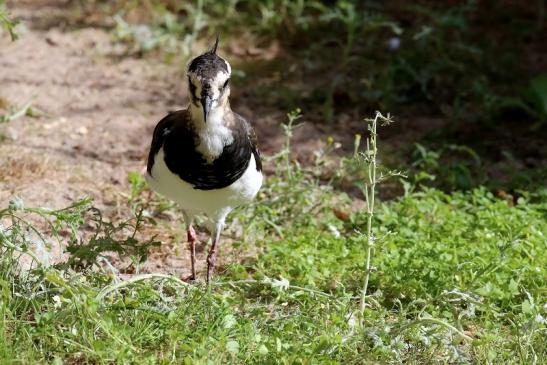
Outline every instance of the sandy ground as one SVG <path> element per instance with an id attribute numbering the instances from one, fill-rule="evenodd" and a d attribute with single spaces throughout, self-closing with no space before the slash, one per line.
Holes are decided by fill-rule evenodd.
<path id="1" fill-rule="evenodd" d="M 175 107 L 174 97 L 182 100 L 182 96 L 169 91 L 178 89 L 173 83 L 175 70 L 159 64 L 152 64 L 143 60 L 127 59 L 115 63 L 107 58 L 109 36 L 101 30 L 89 29 L 65 34 L 54 29 L 41 33 L 30 31 L 14 43 L 3 42 L 0 51 L 0 78 L 2 97 L 13 105 L 21 105 L 30 100 L 34 109 L 46 115 L 35 118 L 25 117 L 12 122 L 3 128 L 7 140 L 0 144 L 2 188 L 0 194 L 2 204 L 13 195 L 18 194 L 30 205 L 60 207 L 82 195 L 92 196 L 100 204 L 106 203 L 104 192 L 126 188 L 127 172 L 140 169 L 148 142 L 148 137 L 156 122 L 169 107 Z"/>

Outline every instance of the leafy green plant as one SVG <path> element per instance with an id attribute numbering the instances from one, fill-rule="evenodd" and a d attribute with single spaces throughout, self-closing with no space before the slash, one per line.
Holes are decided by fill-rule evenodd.
<path id="1" fill-rule="evenodd" d="M 4 279 L 17 277 L 20 272 L 19 262 L 25 255 L 31 258 L 30 267 L 50 265 L 47 252 L 52 243 L 50 239 L 55 240 L 57 244 L 61 244 L 60 237 L 61 231 L 66 230 L 71 234 L 76 235 L 79 226 L 83 223 L 81 215 L 88 207 L 91 201 L 87 199 L 79 201 L 64 209 L 58 210 L 53 210 L 45 208 L 25 208 L 23 201 L 19 198 L 15 198 L 10 201 L 9 206 L 0 210 L 0 221 L 9 226 L 0 225 L 0 246 L 2 259 L 2 275 Z M 51 231 L 51 237 L 46 236 L 33 224 L 29 220 L 29 215 L 33 215 L 41 219 Z"/>
<path id="2" fill-rule="evenodd" d="M 424 145 L 417 143 L 413 155 L 413 161 L 412 165 L 414 170 L 413 181 L 414 186 L 412 187 L 406 183 L 406 190 L 413 189 L 417 186 L 424 185 L 428 186 L 432 185 L 444 189 L 470 189 L 478 185 L 485 183 L 486 179 L 482 166 L 482 162 L 480 157 L 471 147 L 460 145 L 448 144 L 437 150 L 428 149 Z"/>
<path id="3" fill-rule="evenodd" d="M 113 253 L 117 254 L 121 257 L 127 257 L 131 259 L 132 263 L 138 271 L 138 264 L 143 263 L 147 259 L 149 251 L 153 247 L 157 247 L 161 244 L 153 237 L 141 242 L 135 237 L 145 220 L 142 208 L 137 212 L 134 219 L 116 224 L 104 220 L 101 211 L 95 208 L 90 208 L 83 216 L 87 225 L 91 227 L 93 234 L 90 238 L 71 239 L 66 248 L 66 252 L 71 255 L 65 265 L 80 270 L 89 268 L 102 262 L 100 259 L 105 260 L 104 253 Z"/>
<path id="4" fill-rule="evenodd" d="M 0 3 L 0 30 L 4 29 L 5 30 L 9 33 L 12 41 L 14 41 L 17 39 L 17 35 L 15 31 L 15 28 L 17 24 L 17 21 L 14 21 L 9 18 L 9 13 L 6 12 L 4 5 L 5 1 L 1 0 Z"/>
<path id="5" fill-rule="evenodd" d="M 8 258 L 1 263 L 7 265 L 4 272 L 7 276 L 17 274 L 19 269 L 18 263 L 22 257 L 27 256 L 31 258 L 30 267 L 50 266 L 49 255 L 49 248 L 53 245 L 66 246 L 66 252 L 70 255 L 66 261 L 54 264 L 60 268 L 71 268 L 79 270 L 90 268 L 94 266 L 100 267 L 101 262 L 105 260 L 104 253 L 115 253 L 123 257 L 130 257 L 135 265 L 146 260 L 149 250 L 160 243 L 152 238 L 141 242 L 135 236 L 145 220 L 142 211 L 137 212 L 135 218 L 118 224 L 114 224 L 104 219 L 100 210 L 92 207 L 90 199 L 83 199 L 66 208 L 58 210 L 53 210 L 45 208 L 24 208 L 22 200 L 15 198 L 8 207 L 0 211 L 0 221 L 7 219 L 11 224 L 6 228 L 2 228 L 0 239 L 2 256 Z M 30 219 L 40 219 L 49 229 L 49 234 L 43 234 L 34 223 L 30 223 Z M 94 233 L 88 236 L 79 231 L 84 224 Z M 65 242 L 63 238 L 67 235 L 69 239 Z"/>
<path id="6" fill-rule="evenodd" d="M 0 123 L 4 123 L 13 121 L 18 119 L 24 116 L 35 116 L 38 114 L 33 110 L 32 105 L 33 100 L 29 100 L 19 108 L 18 109 L 10 108 L 11 109 L 8 114 L 4 115 L 0 115 Z"/>
<path id="7" fill-rule="evenodd" d="M 134 24 L 127 22 L 124 18 L 126 14 L 139 9 L 139 2 L 128 2 L 114 17 L 116 25 L 114 35 L 119 41 L 123 41 L 131 45 L 130 53 L 142 53 L 158 49 L 167 54 L 170 59 L 176 55 L 185 59 L 191 56 L 194 51 L 193 47 L 198 37 L 203 35 L 204 31 L 209 30 L 206 26 L 215 24 L 216 14 L 224 19 L 228 17 L 236 17 L 235 8 L 237 1 L 225 2 L 221 5 L 211 0 L 200 0 L 195 2 L 177 2 L 171 5 L 161 1 L 154 1 L 147 4 L 150 11 L 148 15 L 148 23 Z"/>

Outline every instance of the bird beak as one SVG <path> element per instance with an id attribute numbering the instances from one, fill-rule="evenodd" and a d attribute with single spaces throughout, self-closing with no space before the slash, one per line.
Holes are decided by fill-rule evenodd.
<path id="1" fill-rule="evenodd" d="M 207 122 L 207 117 L 211 109 L 213 99 L 212 99 L 210 95 L 204 95 L 202 98 L 202 105 L 203 111 L 204 121 Z"/>

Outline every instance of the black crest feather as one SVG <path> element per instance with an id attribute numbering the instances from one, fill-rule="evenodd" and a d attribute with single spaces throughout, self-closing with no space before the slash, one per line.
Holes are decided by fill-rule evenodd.
<path id="1" fill-rule="evenodd" d="M 220 71 L 228 73 L 228 67 L 226 62 L 220 57 L 216 54 L 219 42 L 219 35 L 217 35 L 214 46 L 203 54 L 193 59 L 190 63 L 188 70 L 189 72 L 196 73 L 199 77 L 207 79 L 211 79 Z"/>
<path id="2" fill-rule="evenodd" d="M 217 48 L 218 48 L 219 40 L 219 35 L 217 32 L 217 34 L 214 46 L 211 48 L 210 53 L 215 54 L 216 54 Z"/>

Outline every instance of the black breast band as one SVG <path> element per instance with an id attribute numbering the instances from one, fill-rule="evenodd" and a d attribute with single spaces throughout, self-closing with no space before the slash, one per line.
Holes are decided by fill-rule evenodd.
<path id="1" fill-rule="evenodd" d="M 186 182 L 194 186 L 195 189 L 206 190 L 220 189 L 230 185 L 240 178 L 248 167 L 252 151 L 247 135 L 243 135 L 234 129 L 233 143 L 224 147 L 222 154 L 210 163 L 205 160 L 200 152 L 196 151 L 196 145 L 193 135 L 186 130 L 180 129 L 175 129 L 167 135 L 163 145 L 165 162 L 170 171 L 177 175 Z"/>
<path id="2" fill-rule="evenodd" d="M 151 174 L 156 155 L 163 146 L 164 152 L 164 160 L 169 170 L 191 185 L 196 189 L 205 190 L 221 189 L 230 185 L 240 178 L 248 167 L 252 153 L 255 158 L 257 172 L 262 170 L 260 155 L 256 144 L 256 136 L 247 122 L 238 115 L 234 113 L 237 122 L 232 125 L 233 142 L 229 145 L 225 146 L 221 155 L 209 163 L 196 148 L 199 142 L 189 123 L 190 115 L 188 110 L 181 110 L 168 115 L 159 122 L 155 128 L 152 142 L 148 158 L 147 171 Z"/>

